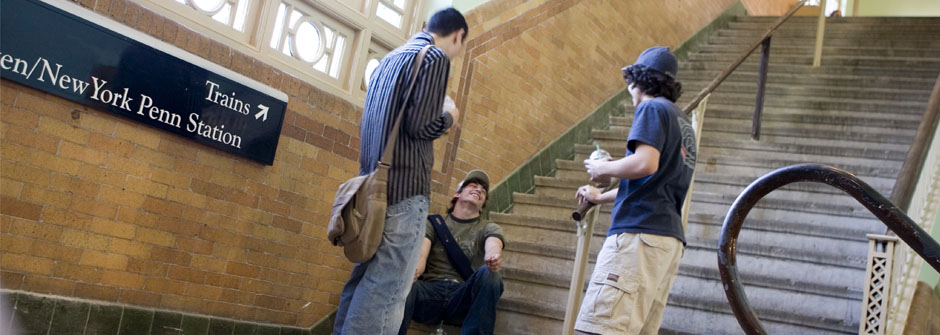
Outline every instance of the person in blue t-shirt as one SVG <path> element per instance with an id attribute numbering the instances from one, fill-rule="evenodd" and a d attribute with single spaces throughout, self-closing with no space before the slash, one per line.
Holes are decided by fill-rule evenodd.
<path id="1" fill-rule="evenodd" d="M 633 65 L 623 68 L 623 75 L 635 107 L 633 121 L 627 140 L 626 158 L 611 161 L 584 160 L 587 171 L 594 181 L 612 177 L 620 179 L 619 188 L 605 193 L 590 185 L 581 186 L 576 194 L 580 200 L 597 204 L 614 203 L 610 228 L 597 260 L 575 327 L 577 334 L 657 334 L 660 325 L 669 290 L 677 273 L 679 261 L 684 249 L 685 241 L 681 218 L 681 210 L 692 178 L 696 155 L 695 137 L 689 118 L 674 103 L 681 93 L 681 84 L 675 80 L 678 64 L 673 54 L 666 47 L 653 47 L 644 51 Z"/>

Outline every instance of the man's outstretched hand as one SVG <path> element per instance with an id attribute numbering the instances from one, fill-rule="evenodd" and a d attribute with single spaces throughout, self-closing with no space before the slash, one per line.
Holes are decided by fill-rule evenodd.
<path id="1" fill-rule="evenodd" d="M 492 272 L 497 272 L 500 270 L 502 261 L 501 252 L 493 252 L 495 253 L 490 253 L 485 256 L 484 261 L 488 269 Z"/>

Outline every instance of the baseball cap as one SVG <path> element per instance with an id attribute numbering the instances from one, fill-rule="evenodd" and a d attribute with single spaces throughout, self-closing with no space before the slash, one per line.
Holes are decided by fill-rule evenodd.
<path id="1" fill-rule="evenodd" d="M 482 185 L 484 189 L 488 194 L 490 184 L 489 177 L 484 171 L 480 170 L 471 170 L 466 176 L 457 186 L 456 190 L 459 192 L 465 184 L 471 180 L 476 179 L 482 181 Z"/>
<path id="2" fill-rule="evenodd" d="M 678 70 L 678 64 L 674 55 L 670 52 L 668 47 L 656 46 L 644 50 L 639 56 L 633 65 L 642 65 L 646 67 L 663 73 L 670 77 L 675 78 Z M 628 66 L 623 69 L 626 70 Z"/>

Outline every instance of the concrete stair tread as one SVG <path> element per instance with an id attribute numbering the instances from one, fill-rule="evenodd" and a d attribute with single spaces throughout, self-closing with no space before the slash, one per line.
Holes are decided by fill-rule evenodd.
<path id="1" fill-rule="evenodd" d="M 825 58 L 828 60 L 867 60 L 890 61 L 940 61 L 940 56 L 936 54 L 928 56 L 877 56 L 855 55 L 830 55 Z M 719 53 L 698 53 L 691 55 L 688 61 L 691 62 L 720 59 L 721 60 L 736 60 L 740 54 L 739 52 L 729 52 Z M 771 57 L 779 61 L 783 62 L 794 59 L 798 59 L 813 58 L 813 54 L 775 54 L 771 48 Z M 758 51 L 750 55 L 755 60 L 759 60 L 760 55 Z"/>
<path id="2" fill-rule="evenodd" d="M 813 316 L 792 315 L 774 310 L 755 308 L 755 312 L 759 315 L 766 328 L 785 330 L 784 334 L 851 334 L 858 330 L 856 326 L 833 327 L 843 320 L 826 319 Z M 707 316 L 705 320 L 714 323 L 718 322 L 716 318 L 723 318 L 729 322 L 722 323 L 720 329 L 727 332 L 714 332 L 709 329 L 707 334 L 740 334 L 739 328 L 731 328 L 736 322 L 727 301 L 715 301 L 692 297 L 678 296 L 674 298 L 670 295 L 669 306 L 673 306 L 705 311 Z M 666 315 L 670 315 L 670 308 L 667 307 Z M 667 319 L 664 314 L 664 325 Z M 799 329 L 798 332 L 794 332 L 794 328 Z M 706 327 L 698 327 L 701 329 Z"/>
<path id="3" fill-rule="evenodd" d="M 836 98 L 853 99 L 862 98 L 892 100 L 928 100 L 930 92 L 925 90 L 895 89 L 877 89 L 863 86 L 834 88 L 821 85 L 804 85 L 767 81 L 765 89 L 765 96 L 787 96 L 793 94 L 803 96 L 812 96 L 826 98 Z M 754 95 L 756 91 L 756 85 L 749 83 L 726 82 L 717 88 L 713 96 L 718 96 L 725 93 L 737 93 Z M 681 80 L 684 92 L 699 92 L 710 83 L 702 78 L 704 80 Z M 688 97 L 684 93 L 682 98 Z M 689 95 L 689 100 L 694 95 Z"/>
<path id="4" fill-rule="evenodd" d="M 825 40 L 852 39 L 856 39 L 864 37 L 868 37 L 874 39 L 882 39 L 893 38 L 901 40 L 931 40 L 940 37 L 935 31 L 917 31 L 916 34 L 898 29 L 891 30 L 879 29 L 864 30 L 858 29 L 846 29 L 846 26 L 838 26 L 834 27 L 826 27 Z M 775 31 L 772 38 L 806 38 L 815 39 L 816 33 L 816 29 L 815 24 L 803 29 L 792 29 L 801 26 L 788 25 L 784 24 L 782 29 Z M 756 29 L 721 29 L 717 31 L 715 36 L 723 37 L 726 36 L 755 37 L 762 36 L 766 29 L 762 30 Z M 864 26 L 858 26 L 855 28 L 869 28 Z"/>
<path id="5" fill-rule="evenodd" d="M 675 331 L 685 334 L 732 335 L 742 334 L 743 330 L 729 310 L 709 310 L 711 304 L 697 303 L 693 301 L 682 300 L 678 301 L 673 300 L 667 305 L 663 319 L 663 324 L 668 326 Z M 830 331 L 803 325 L 795 325 L 791 323 L 783 323 L 761 317 L 762 323 L 767 330 L 769 334 L 803 334 L 826 335 L 840 335 L 855 334 L 851 332 Z"/>
<path id="6" fill-rule="evenodd" d="M 797 276 L 781 277 L 777 273 L 771 274 L 752 271 L 745 267 L 738 270 L 743 285 L 760 287 L 797 293 L 808 293 L 837 298 L 853 299 L 862 294 L 862 287 L 854 287 L 836 279 L 823 282 L 813 279 L 805 279 Z M 552 287 L 566 291 L 570 285 L 570 272 L 565 274 L 548 273 L 515 268 L 506 266 L 501 271 L 504 280 L 522 282 L 526 284 L 538 284 Z M 695 279 L 714 281 L 720 281 L 720 275 L 715 261 L 717 253 L 715 249 L 706 249 L 691 247 L 685 252 L 690 253 L 703 253 L 712 257 L 713 261 L 695 263 L 683 258 L 679 271 L 679 276 Z M 750 256 L 737 261 L 742 266 L 746 266 L 755 256 Z M 852 269 L 848 268 L 846 273 L 864 275 L 864 269 Z M 797 265 L 806 268 L 811 268 L 806 263 Z M 589 272 L 593 269 L 593 258 L 590 263 Z M 590 279 L 586 275 L 585 286 Z"/>
<path id="7" fill-rule="evenodd" d="M 861 142 L 840 138 L 826 138 L 777 135 L 763 131 L 765 127 L 761 127 L 761 135 L 759 141 L 752 140 L 750 131 L 736 133 L 720 131 L 714 131 L 700 142 L 700 146 L 730 146 L 744 149 L 757 147 L 755 150 L 763 150 L 778 146 L 801 146 L 807 148 L 839 148 L 850 149 L 861 152 L 883 152 L 894 151 L 893 155 L 902 155 L 908 151 L 909 144 L 901 143 Z M 594 133 L 595 143 L 605 143 L 609 145 L 616 145 L 623 146 L 629 135 L 629 131 L 619 129 L 615 131 L 610 131 L 606 133 Z"/>
<path id="8" fill-rule="evenodd" d="M 822 73 L 847 77 L 867 76 L 870 78 L 874 76 L 898 79 L 904 78 L 902 74 L 909 74 L 910 77 L 924 79 L 937 74 L 935 69 L 914 68 L 913 70 L 900 65 L 890 66 L 859 66 L 832 64 L 817 68 L 813 67 L 811 63 L 801 64 L 782 64 L 776 63 L 771 65 L 768 69 L 769 73 L 781 73 L 783 72 L 801 74 L 805 76 L 809 76 L 818 73 Z M 694 72 L 701 71 L 721 71 L 727 68 L 728 64 L 724 64 L 709 62 L 705 63 L 680 63 L 678 73 Z M 758 62 L 754 61 L 741 64 L 738 69 L 748 72 L 758 72 Z"/>
<path id="9" fill-rule="evenodd" d="M 501 299 L 496 307 L 500 310 L 507 310 L 527 314 L 534 315 L 546 318 L 563 321 L 564 319 L 564 306 L 550 305 L 524 299 L 510 299 Z"/>
<path id="10" fill-rule="evenodd" d="M 769 172 L 769 170 L 762 173 L 756 173 L 752 176 L 746 175 L 711 173 L 700 171 L 696 172 L 694 187 L 700 187 L 707 190 L 709 185 L 733 186 L 738 188 L 737 194 L 761 176 Z M 550 188 L 555 189 L 567 189 L 569 194 L 574 194 L 577 188 L 583 185 L 590 184 L 585 172 L 584 178 L 547 177 L 536 176 L 535 183 L 537 192 L 536 196 L 541 194 L 537 191 Z M 782 187 L 780 191 L 799 192 L 806 194 L 846 195 L 843 191 L 826 184 L 806 182 L 799 182 Z M 893 185 L 894 179 L 866 177 L 865 181 L 877 189 L 881 189 L 887 193 Z M 558 169 L 572 170 L 583 172 L 581 166 L 563 165 Z"/>
<path id="11" fill-rule="evenodd" d="M 771 246 L 760 244 L 756 244 L 743 240 L 738 243 L 738 254 L 743 256 L 747 255 L 813 264 L 820 264 L 834 267 L 864 270 L 864 260 L 848 258 L 842 255 L 825 252 L 809 252 L 781 246 Z M 506 245 L 506 253 L 523 253 L 543 256 L 568 261 L 574 260 L 576 246 L 557 246 L 520 242 L 516 242 Z M 717 239 L 687 237 L 687 249 L 695 248 L 709 250 L 717 250 Z M 589 259 L 593 261 L 596 257 L 596 252 L 591 252 Z M 519 268 L 530 271 L 534 271 L 519 264 Z"/>
<path id="12" fill-rule="evenodd" d="M 810 322 L 814 321 L 822 323 L 813 326 L 822 328 L 826 325 L 836 325 L 844 322 L 857 324 L 859 315 L 855 315 L 853 320 L 844 314 L 843 309 L 854 307 L 859 303 L 854 299 L 827 295 L 821 295 L 800 291 L 780 289 L 765 286 L 749 285 L 745 283 L 745 290 L 748 296 L 750 304 L 760 313 L 774 315 L 778 321 L 804 320 Z M 723 282 L 719 279 L 707 279 L 681 276 L 676 278 L 671 290 L 670 300 L 695 300 L 706 303 L 723 304 L 727 311 L 731 311 L 723 290 Z M 836 306 L 840 308 L 830 308 Z"/>
<path id="13" fill-rule="evenodd" d="M 883 143 L 908 145 L 913 141 L 913 136 L 907 134 L 915 131 L 908 131 L 900 132 L 888 127 L 881 128 L 867 127 L 849 127 L 843 126 L 843 131 L 836 130 L 824 124 L 813 126 L 796 127 L 782 122 L 769 121 L 763 120 L 760 129 L 760 134 L 762 138 L 766 136 L 775 137 L 796 137 L 812 139 L 826 139 L 835 140 L 844 139 L 856 142 L 876 144 Z M 744 119 L 735 120 L 731 119 L 712 119 L 705 123 L 703 128 L 705 132 L 735 134 L 742 134 L 751 135 L 750 120 Z"/>
<path id="14" fill-rule="evenodd" d="M 845 159 L 841 161 L 834 159 L 823 160 L 821 159 L 811 160 L 798 157 L 776 157 L 772 158 L 742 157 L 727 154 L 722 152 L 714 153 L 702 149 L 698 162 L 703 164 L 696 167 L 697 170 L 702 169 L 709 171 L 734 170 L 736 168 L 760 168 L 768 171 L 787 166 L 808 163 L 814 163 L 832 166 L 848 171 L 860 176 L 866 176 L 888 178 L 896 178 L 901 165 L 900 161 L 889 164 L 878 164 L 851 159 Z"/>
<path id="15" fill-rule="evenodd" d="M 854 111 L 840 108 L 819 110 L 794 108 L 789 106 L 765 106 L 762 112 L 762 121 L 771 122 L 789 122 L 795 125 L 807 125 L 820 124 L 869 126 L 916 129 L 924 110 L 898 111 L 897 115 L 885 115 L 883 111 Z M 748 105 L 737 103 L 733 100 L 709 99 L 705 123 L 706 127 L 711 120 L 752 120 L 754 112 L 753 101 Z M 611 126 L 628 127 L 632 121 L 633 110 L 629 109 L 630 118 L 617 117 L 611 118 Z M 680 106 L 684 105 L 680 99 Z M 754 94 L 749 94 L 752 99 Z"/>
<path id="16" fill-rule="evenodd" d="M 866 219 L 874 216 L 861 206 L 821 203 L 816 203 L 808 201 L 782 199 L 765 197 L 760 200 L 754 208 L 769 208 L 781 210 L 787 210 L 796 212 L 825 214 L 847 216 Z M 711 193 L 710 192 L 693 189 L 693 200 L 699 202 L 703 202 L 730 206 L 734 201 L 737 196 Z"/>
<path id="17" fill-rule="evenodd" d="M 881 108 L 913 108 L 922 111 L 926 109 L 926 100 L 922 101 L 915 101 L 905 100 L 901 101 L 877 99 L 849 98 L 844 99 L 840 98 L 811 96 L 801 96 L 795 97 L 782 95 L 772 92 L 768 92 L 765 96 L 765 106 L 772 107 L 790 107 L 805 108 L 801 105 L 817 104 L 824 103 L 838 105 L 849 110 L 853 110 L 857 106 L 873 106 Z M 737 104 L 737 102 L 746 103 L 753 107 L 755 98 L 753 92 L 748 92 L 740 93 L 732 92 L 716 91 L 711 97 L 709 101 L 709 107 L 712 101 L 721 104 Z M 680 99 L 678 105 L 683 106 L 683 100 Z M 691 95 L 686 98 L 690 99 L 694 96 Z"/>
<path id="18" fill-rule="evenodd" d="M 745 156 L 765 156 L 769 153 L 774 153 L 775 157 L 789 159 L 804 163 L 833 161 L 836 155 L 847 158 L 872 159 L 887 161 L 902 161 L 906 156 L 906 151 L 869 149 L 865 148 L 850 148 L 816 145 L 798 145 L 767 143 L 755 143 L 749 140 L 741 141 L 726 141 L 718 143 L 703 139 L 699 149 L 699 162 L 706 153 L 721 155 L 733 150 L 735 154 Z M 599 142 L 601 148 L 606 150 L 615 158 L 623 157 L 626 151 L 625 144 L 616 145 Z M 595 145 L 577 144 L 575 148 L 576 158 L 585 157 L 594 151 Z"/>
<path id="19" fill-rule="evenodd" d="M 894 47 L 911 48 L 919 46 L 932 49 L 937 48 L 940 44 L 929 40 L 888 40 L 890 41 L 876 39 L 872 40 L 848 39 L 828 39 L 824 42 L 829 46 L 850 47 L 856 46 L 871 47 Z M 756 35 L 751 38 L 735 36 L 719 35 L 713 35 L 708 42 L 714 45 L 725 46 L 732 50 L 738 50 L 743 52 L 757 36 Z M 772 42 L 773 46 L 784 46 L 789 47 L 803 45 L 813 45 L 813 38 L 799 37 L 778 36 Z"/>
<path id="20" fill-rule="evenodd" d="M 870 76 L 854 75 L 846 73 L 820 74 L 809 76 L 802 74 L 788 73 L 781 71 L 768 71 L 767 76 L 767 82 L 794 85 L 808 84 L 813 85 L 844 85 L 860 89 L 880 88 L 886 86 L 905 89 L 920 90 L 930 86 L 936 80 L 925 77 L 913 77 L 909 78 L 895 77 L 878 77 L 876 82 Z M 723 69 L 710 68 L 691 71 L 679 72 L 678 77 L 681 82 L 708 82 L 716 77 Z M 740 68 L 727 77 L 724 83 L 756 83 L 758 77 L 757 68 Z M 696 95 L 700 90 L 687 89 L 683 95 L 687 94 Z"/>
<path id="21" fill-rule="evenodd" d="M 883 32 L 895 32 L 899 31 L 908 33 L 915 32 L 919 33 L 928 32 L 936 32 L 940 27 L 934 27 L 929 25 L 907 24 L 872 25 L 847 22 L 827 22 L 826 28 L 833 31 L 848 32 L 868 32 L 872 31 Z M 759 33 L 766 32 L 767 28 L 765 24 L 749 22 L 729 22 L 726 29 L 740 31 L 753 31 Z M 785 23 L 776 31 L 783 32 L 808 32 L 815 33 L 817 28 L 816 25 L 802 26 L 804 25 L 792 25 Z"/>
<path id="22" fill-rule="evenodd" d="M 753 177 L 749 176 L 731 175 L 704 172 L 700 173 L 697 172 L 695 178 L 695 188 L 701 183 L 731 185 L 739 187 L 740 191 L 743 191 L 745 187 L 754 182 L 759 176 Z M 843 191 L 831 186 L 819 183 L 802 182 L 786 185 L 778 190 L 812 193 L 817 193 L 833 195 L 846 195 Z M 882 178 L 866 178 L 868 183 L 873 186 L 883 182 L 889 182 L 893 186 L 893 180 Z"/>

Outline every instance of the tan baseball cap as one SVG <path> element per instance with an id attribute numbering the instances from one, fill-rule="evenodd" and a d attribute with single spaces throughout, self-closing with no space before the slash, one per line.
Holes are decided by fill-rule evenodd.
<path id="1" fill-rule="evenodd" d="M 456 191 L 458 192 L 463 188 L 464 184 L 471 180 L 476 179 L 482 181 L 482 185 L 484 189 L 488 194 L 489 190 L 490 182 L 489 177 L 486 173 L 481 170 L 471 170 L 466 176 L 457 186 Z"/>

